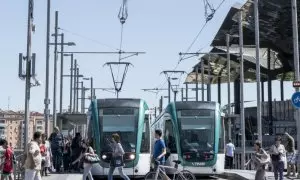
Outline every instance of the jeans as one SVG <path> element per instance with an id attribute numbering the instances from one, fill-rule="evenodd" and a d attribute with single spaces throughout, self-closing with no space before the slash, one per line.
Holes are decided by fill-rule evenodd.
<path id="1" fill-rule="evenodd" d="M 111 166 L 109 170 L 108 176 L 108 180 L 113 180 L 113 173 L 115 169 L 116 168 L 118 168 L 119 174 L 124 180 L 130 180 L 130 179 L 125 173 L 124 175 L 123 168 L 123 167 L 113 167 Z"/>
<path id="2" fill-rule="evenodd" d="M 83 180 L 86 180 L 87 176 L 89 180 L 93 180 L 92 173 L 91 175 L 92 164 L 90 164 L 84 163 L 83 178 Z"/>
<path id="3" fill-rule="evenodd" d="M 233 169 L 233 157 L 227 156 L 225 158 L 227 163 L 227 167 L 230 169 Z"/>
<path id="4" fill-rule="evenodd" d="M 42 180 L 40 173 L 40 172 L 41 171 L 37 170 L 26 169 L 25 172 L 25 176 L 24 180 Z"/>
<path id="5" fill-rule="evenodd" d="M 56 171 L 56 172 L 60 172 L 63 159 L 63 155 L 61 151 L 59 150 L 52 150 L 53 156 L 52 161 L 53 159 L 53 165 Z"/>
<path id="6" fill-rule="evenodd" d="M 275 180 L 278 180 L 278 176 L 279 178 L 279 180 L 284 180 L 283 179 L 284 163 L 283 161 L 274 161 L 276 162 L 272 162 L 273 166 Z M 279 173 L 279 176 L 278 175 Z"/>

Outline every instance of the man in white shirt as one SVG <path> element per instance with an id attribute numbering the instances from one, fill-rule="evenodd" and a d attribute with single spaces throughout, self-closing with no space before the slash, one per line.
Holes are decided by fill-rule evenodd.
<path id="1" fill-rule="evenodd" d="M 235 148 L 234 144 L 233 144 L 231 139 L 229 139 L 229 142 L 226 146 L 226 160 L 227 164 L 229 167 L 229 169 L 233 169 L 233 160 Z"/>
<path id="2" fill-rule="evenodd" d="M 275 180 L 283 180 L 284 162 L 284 158 L 286 155 L 286 151 L 284 145 L 281 144 L 281 137 L 279 136 L 275 138 L 275 144 L 271 147 L 269 152 L 271 155 L 272 163 L 274 172 Z"/>
<path id="3" fill-rule="evenodd" d="M 40 152 L 40 148 L 39 145 L 41 142 L 41 133 L 39 132 L 35 132 L 34 135 L 34 140 L 29 143 L 28 146 L 26 159 L 25 164 L 25 180 L 41 180 L 41 173 L 40 175 L 42 157 Z"/>

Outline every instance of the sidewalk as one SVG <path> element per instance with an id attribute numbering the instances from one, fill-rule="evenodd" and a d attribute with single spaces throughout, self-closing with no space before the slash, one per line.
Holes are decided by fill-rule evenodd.
<path id="1" fill-rule="evenodd" d="M 51 175 L 42 177 L 43 180 L 82 180 L 82 174 L 49 174 Z"/>
<path id="2" fill-rule="evenodd" d="M 255 180 L 255 175 L 256 171 L 250 170 L 252 171 L 248 170 L 225 170 L 225 171 L 224 175 L 228 178 L 232 179 L 249 180 Z M 273 172 L 266 172 L 267 180 L 274 180 L 274 176 Z M 284 177 L 284 179 L 291 179 L 300 180 L 300 179 L 296 179 L 296 177 L 290 178 Z M 286 174 L 285 172 L 284 174 Z"/>

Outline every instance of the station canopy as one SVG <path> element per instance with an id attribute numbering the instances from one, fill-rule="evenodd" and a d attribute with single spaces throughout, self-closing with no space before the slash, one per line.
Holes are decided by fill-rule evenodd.
<path id="1" fill-rule="evenodd" d="M 293 66 L 293 44 L 292 29 L 291 4 L 284 0 L 260 0 L 259 5 L 260 17 L 259 21 L 260 27 L 260 49 L 261 71 L 261 81 L 267 81 L 269 74 L 270 80 L 279 80 L 290 81 L 294 79 Z M 204 83 L 208 84 L 208 77 L 210 77 L 211 84 L 219 83 L 226 83 L 228 80 L 226 46 L 226 34 L 238 35 L 238 13 L 241 6 L 244 10 L 243 22 L 244 48 L 244 72 L 245 82 L 255 82 L 256 80 L 255 38 L 255 29 L 253 13 L 253 3 L 248 1 L 243 5 L 237 4 L 232 7 L 229 11 L 214 39 L 211 45 L 213 47 L 211 51 L 212 54 L 207 54 L 199 58 L 199 62 L 193 67 L 193 71 L 188 74 L 185 83 L 192 83 L 201 82 L 201 61 L 204 60 Z M 239 69 L 240 65 L 239 61 L 239 50 L 238 46 L 239 42 L 239 37 L 231 37 L 230 42 L 230 59 L 231 65 L 230 72 L 232 81 L 236 80 L 239 76 Z M 270 62 L 268 62 L 268 51 L 270 48 Z M 209 76 L 209 64 L 212 71 Z M 197 68 L 198 70 L 198 79 L 196 76 Z M 210 64 L 207 63 L 209 59 Z"/>

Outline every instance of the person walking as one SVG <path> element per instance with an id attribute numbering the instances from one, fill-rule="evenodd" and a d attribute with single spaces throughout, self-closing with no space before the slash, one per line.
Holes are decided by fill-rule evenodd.
<path id="1" fill-rule="evenodd" d="M 164 140 L 162 138 L 162 131 L 160 129 L 156 129 L 158 130 L 155 130 L 155 135 L 154 135 L 156 139 L 154 146 L 153 155 L 153 160 L 160 163 L 160 165 L 164 165 L 165 161 L 166 150 L 166 146 Z M 155 163 L 156 166 L 158 165 Z M 156 170 L 157 167 L 156 167 L 155 167 Z"/>
<path id="2" fill-rule="evenodd" d="M 271 155 L 272 162 L 274 174 L 275 180 L 283 180 L 284 162 L 284 158 L 286 154 L 286 151 L 284 145 L 281 144 L 281 137 L 279 136 L 275 138 L 275 144 L 271 147 L 269 152 Z"/>
<path id="3" fill-rule="evenodd" d="M 235 148 L 234 144 L 233 144 L 231 139 L 230 138 L 227 145 L 226 146 L 226 150 L 225 148 L 226 154 L 226 159 L 225 157 L 228 167 L 230 168 L 228 169 L 233 169 L 233 164 L 234 154 Z"/>
<path id="4" fill-rule="evenodd" d="M 82 137 L 80 133 L 76 133 L 76 134 L 73 140 L 72 141 L 70 149 L 71 147 L 71 160 L 72 162 L 76 160 L 81 154 L 82 150 Z M 80 170 L 80 164 L 79 162 L 72 165 L 72 170 L 76 171 L 74 172 L 79 172 Z"/>
<path id="5" fill-rule="evenodd" d="M 47 140 L 47 138 L 45 134 L 42 134 L 42 142 L 40 146 L 40 148 L 42 156 L 42 166 L 41 175 L 44 176 L 44 175 L 47 176 L 48 174 L 48 170 L 51 166 L 51 156 L 52 156 L 50 144 Z"/>
<path id="6" fill-rule="evenodd" d="M 246 166 L 248 166 L 249 163 L 252 163 L 256 169 L 255 180 L 264 180 L 266 179 L 265 175 L 266 163 L 267 165 L 270 161 L 270 158 L 266 151 L 262 148 L 261 142 L 257 140 L 256 142 L 255 140 L 254 147 L 255 153 L 251 158 L 245 165 Z"/>
<path id="7" fill-rule="evenodd" d="M 113 180 L 113 173 L 116 167 L 117 169 L 118 167 L 119 175 L 125 180 L 130 180 L 128 176 L 124 173 L 123 168 L 124 164 L 123 160 L 123 156 L 125 153 L 122 146 L 120 142 L 120 136 L 117 134 L 113 134 L 112 137 L 112 142 L 110 145 L 112 149 L 112 159 L 110 165 L 110 167 L 108 175 L 108 180 Z"/>
<path id="8" fill-rule="evenodd" d="M 287 142 L 285 147 L 287 152 L 286 154 L 287 156 L 287 175 L 285 176 L 290 176 L 292 171 L 292 174 L 293 172 L 292 176 L 296 176 L 296 169 L 295 165 L 296 159 L 295 147 L 295 143 L 294 139 L 290 134 L 286 132 L 285 135 Z"/>
<path id="9" fill-rule="evenodd" d="M 70 142 L 69 138 L 65 138 L 65 144 L 63 158 L 63 162 L 64 172 L 66 172 L 70 171 L 71 154 L 71 140 Z"/>
<path id="10" fill-rule="evenodd" d="M 72 165 L 73 165 L 80 161 L 84 158 L 89 155 L 94 155 L 94 151 L 92 147 L 90 146 L 88 142 L 82 142 L 82 148 L 83 148 L 80 156 L 73 162 L 72 161 Z M 88 178 L 89 180 L 93 180 L 92 173 L 91 175 L 91 171 L 93 164 L 94 163 L 89 162 L 84 159 L 84 163 L 83 165 L 84 169 L 83 174 L 83 180 L 86 180 Z"/>
<path id="11" fill-rule="evenodd" d="M 1 144 L 0 144 L 5 150 L 4 156 L 4 160 L 2 172 L 1 179 L 2 180 L 6 179 L 8 176 L 9 180 L 13 180 L 12 176 L 13 168 L 13 152 L 11 148 L 11 147 L 8 146 L 8 142 L 7 141 L 3 139 L 2 141 L 1 139 Z"/>
<path id="12" fill-rule="evenodd" d="M 54 130 L 54 132 L 50 135 L 49 140 L 51 144 L 52 158 L 53 165 L 57 173 L 58 171 L 58 174 L 61 170 L 62 161 L 63 157 L 64 139 L 63 135 L 60 131 L 58 127 L 55 127 Z"/>
<path id="13" fill-rule="evenodd" d="M 35 132 L 33 137 L 33 141 L 31 141 L 28 145 L 28 146 L 25 163 L 24 167 L 25 169 L 25 176 L 24 180 L 42 180 L 40 172 L 41 168 L 42 156 L 41 156 L 39 144 L 40 144 L 42 140 L 41 137 L 41 133 L 39 132 Z"/>

